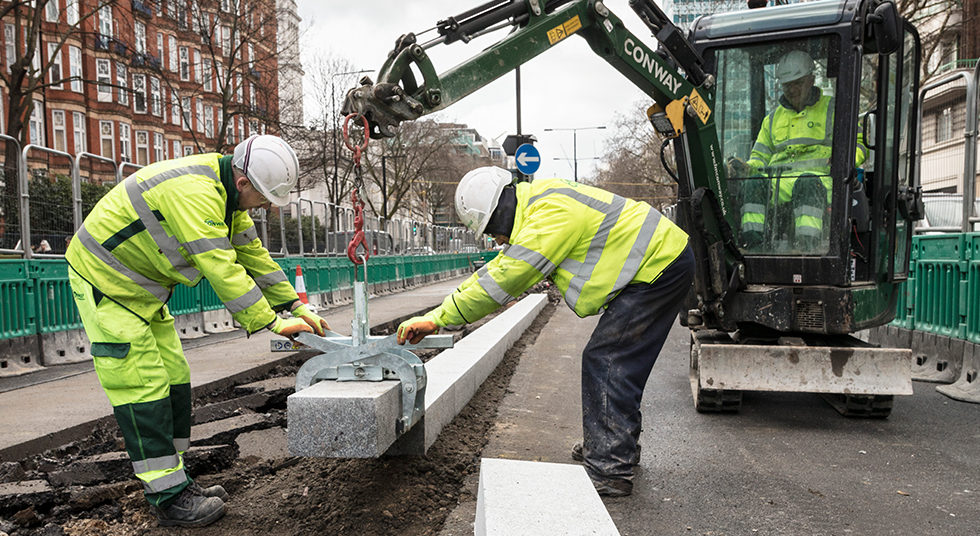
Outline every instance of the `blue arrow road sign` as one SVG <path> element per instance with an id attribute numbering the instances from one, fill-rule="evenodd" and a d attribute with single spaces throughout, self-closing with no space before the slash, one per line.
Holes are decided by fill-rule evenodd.
<path id="1" fill-rule="evenodd" d="M 540 166 L 541 160 L 539 151 L 532 144 L 523 144 L 515 151 L 515 159 L 518 171 L 525 175 L 530 175 L 536 172 Z"/>

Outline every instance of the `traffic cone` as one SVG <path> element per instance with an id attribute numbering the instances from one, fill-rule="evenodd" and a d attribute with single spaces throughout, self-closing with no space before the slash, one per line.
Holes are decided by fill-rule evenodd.
<path id="1" fill-rule="evenodd" d="M 308 297 L 306 292 L 306 288 L 303 276 L 301 265 L 297 265 L 296 267 L 295 290 L 298 295 L 299 299 L 305 304 L 309 305 Z"/>

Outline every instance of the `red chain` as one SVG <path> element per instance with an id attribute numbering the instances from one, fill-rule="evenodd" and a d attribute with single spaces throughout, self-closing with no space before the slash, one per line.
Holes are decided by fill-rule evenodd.
<path id="1" fill-rule="evenodd" d="M 356 265 L 364 264 L 369 256 L 368 250 L 363 229 L 364 217 L 364 202 L 358 198 L 360 182 L 362 152 L 367 148 L 369 137 L 369 124 L 366 118 L 357 114 L 350 114 L 345 119 L 343 127 L 343 139 L 346 147 L 353 152 L 353 161 L 357 180 L 351 192 L 351 200 L 355 215 L 354 220 L 354 234 L 347 248 L 347 257 Z M 363 145 L 352 146 L 349 136 L 349 125 L 351 120 L 358 118 L 363 121 L 364 135 Z M 357 246 L 362 246 L 364 250 L 363 256 L 357 256 Z"/>
<path id="2" fill-rule="evenodd" d="M 363 213 L 365 204 L 357 197 L 357 189 L 351 191 L 351 201 L 354 208 L 355 217 L 354 218 L 354 226 L 355 232 L 347 248 L 347 256 L 354 264 L 359 265 L 363 264 L 369 256 L 369 252 L 367 246 L 363 229 L 364 218 Z M 360 244 L 364 249 L 363 257 L 357 256 L 357 248 Z"/>

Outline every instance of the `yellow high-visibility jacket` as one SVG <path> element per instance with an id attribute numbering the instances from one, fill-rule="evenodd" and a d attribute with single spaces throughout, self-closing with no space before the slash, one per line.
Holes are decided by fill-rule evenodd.
<path id="1" fill-rule="evenodd" d="M 791 199 L 795 178 L 804 173 L 811 173 L 819 176 L 827 189 L 829 201 L 832 181 L 829 175 L 833 132 L 835 99 L 822 94 L 819 88 L 814 87 L 809 100 L 803 111 L 794 111 L 784 96 L 780 97 L 780 106 L 765 118 L 747 164 L 756 170 L 769 166 L 781 169 L 773 174 L 786 179 L 781 181 L 779 203 L 785 203 Z M 859 134 L 855 157 L 855 166 L 861 165 L 868 157 L 868 150 L 863 141 L 863 134 Z"/>
<path id="2" fill-rule="evenodd" d="M 688 235 L 667 218 L 647 204 L 624 198 L 600 189 L 561 179 L 550 179 L 517 184 L 517 207 L 509 246 L 468 279 L 436 309 L 426 315 L 439 326 L 464 324 L 475 321 L 512 300 L 546 277 L 550 277 L 565 298 L 567 305 L 580 317 L 596 314 L 628 284 L 636 282 L 649 283 L 655 281 L 663 272 L 687 247 Z"/>
<path id="3" fill-rule="evenodd" d="M 233 317 L 250 333 L 260 330 L 275 320 L 275 311 L 288 307 L 299 298 L 283 271 L 261 244 L 252 220 L 246 211 L 237 211 L 238 192 L 233 183 L 230 158 L 217 154 L 201 154 L 157 163 L 141 169 L 115 187 L 97 203 L 70 244 L 66 254 L 69 266 L 101 292 L 146 321 L 166 303 L 177 283 L 193 286 L 205 277 Z"/>

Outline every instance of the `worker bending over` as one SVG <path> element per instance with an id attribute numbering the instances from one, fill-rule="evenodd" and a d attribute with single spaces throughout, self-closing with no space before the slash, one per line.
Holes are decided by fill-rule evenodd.
<path id="1" fill-rule="evenodd" d="M 511 173 L 500 168 L 486 167 L 469 172 L 459 183 L 454 200 L 460 220 L 472 231 L 492 235 L 498 245 L 508 244 L 501 253 L 468 279 L 436 309 L 399 325 L 398 343 L 415 342 L 445 326 L 475 322 L 547 277 L 551 279 L 562 293 L 569 307 L 581 318 L 604 311 L 582 355 L 583 444 L 573 446 L 573 458 L 581 460 L 600 495 L 621 496 L 632 494 L 633 467 L 639 462 L 638 440 L 641 429 L 640 405 L 644 386 L 693 279 L 694 261 L 686 233 L 648 204 L 626 199 L 603 190 L 560 179 L 550 179 L 512 185 Z"/>
<path id="2" fill-rule="evenodd" d="M 286 337 L 304 331 L 322 334 L 328 323 L 304 306 L 283 272 L 260 242 L 248 209 L 285 205 L 298 179 L 298 160 L 293 150 L 279 137 L 254 135 L 236 147 L 233 156 L 202 154 L 161 162 L 142 168 L 115 187 L 95 205 L 66 251 L 72 290 L 91 348 L 97 376 L 110 401 L 135 472 L 162 526 L 202 526 L 221 518 L 228 495 L 221 486 L 199 487 L 186 472 L 182 456 L 190 447 L 191 405 L 190 373 L 167 303 L 177 283 L 193 287 L 205 277 L 234 318 L 250 334 L 267 328 Z M 294 319 L 280 319 L 275 312 L 290 310 Z"/>

